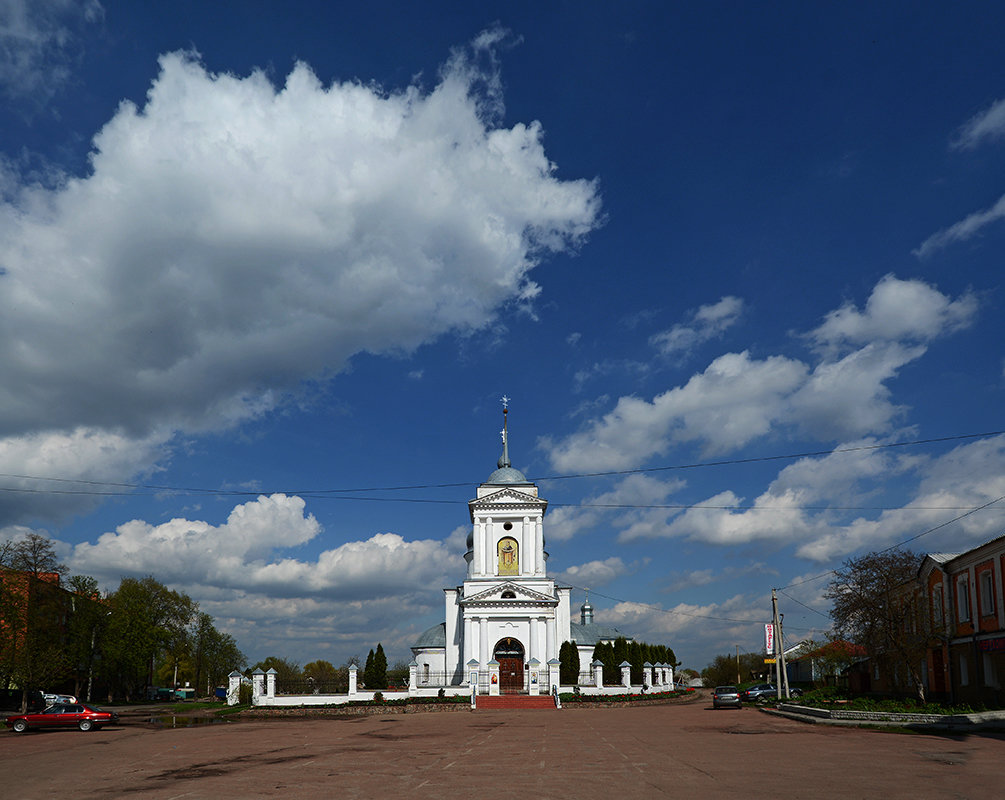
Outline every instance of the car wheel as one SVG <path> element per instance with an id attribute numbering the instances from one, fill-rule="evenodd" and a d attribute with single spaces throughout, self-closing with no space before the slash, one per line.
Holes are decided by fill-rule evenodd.
<path id="1" fill-rule="evenodd" d="M 28 730 L 28 724 L 23 720 L 16 720 L 12 725 L 13 731 L 17 733 L 22 733 Z"/>
<path id="2" fill-rule="evenodd" d="M 79 730 L 86 732 L 92 730 L 94 724 L 89 720 L 81 720 L 78 724 Z"/>

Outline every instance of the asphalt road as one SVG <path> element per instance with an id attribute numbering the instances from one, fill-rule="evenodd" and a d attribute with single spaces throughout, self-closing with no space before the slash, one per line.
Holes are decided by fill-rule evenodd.
<path id="1" fill-rule="evenodd" d="M 351 718 L 248 721 L 158 729 L 144 723 L 144 716 L 124 717 L 122 725 L 88 733 L 72 730 L 0 735 L 0 784 L 5 798 L 173 798 L 225 800 L 232 798 L 467 798 L 511 800 L 516 797 L 622 800 L 629 798 L 876 798 L 979 798 L 983 800 L 1005 797 L 1005 738 L 1000 734 L 939 736 L 810 725 L 758 712 L 755 708 L 712 710 L 709 702 L 639 708 L 433 713 Z"/>

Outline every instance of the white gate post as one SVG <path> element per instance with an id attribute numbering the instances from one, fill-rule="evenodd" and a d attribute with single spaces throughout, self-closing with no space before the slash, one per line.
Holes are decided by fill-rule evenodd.
<path id="1" fill-rule="evenodd" d="M 603 688 L 603 663 L 598 658 L 591 663 L 594 673 L 594 681 L 597 688 Z"/>

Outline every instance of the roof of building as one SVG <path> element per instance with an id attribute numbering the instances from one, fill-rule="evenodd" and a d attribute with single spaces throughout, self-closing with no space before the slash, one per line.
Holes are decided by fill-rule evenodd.
<path id="1" fill-rule="evenodd" d="M 530 483 L 524 474 L 520 471 L 508 465 L 499 468 L 492 472 L 485 483 L 490 484 L 526 484 Z"/>
<path id="2" fill-rule="evenodd" d="M 570 636 L 575 643 L 585 645 L 596 644 L 602 641 L 612 641 L 620 637 L 631 639 L 613 626 L 609 626 L 596 623 L 585 624 L 570 622 Z"/>
<path id="3" fill-rule="evenodd" d="M 413 648 L 424 647 L 446 647 L 445 623 L 440 623 L 431 627 L 424 631 L 412 646 Z"/>

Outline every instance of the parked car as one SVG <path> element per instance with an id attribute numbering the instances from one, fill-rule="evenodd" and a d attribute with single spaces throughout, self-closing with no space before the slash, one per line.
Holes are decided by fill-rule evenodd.
<path id="1" fill-rule="evenodd" d="M 777 693 L 776 687 L 772 684 L 768 683 L 763 683 L 749 687 L 741 692 L 741 696 L 742 700 L 750 702 L 759 700 L 765 698 L 775 697 Z"/>
<path id="2" fill-rule="evenodd" d="M 79 701 L 75 696 L 55 693 L 43 693 L 44 702 L 46 707 L 56 704 L 75 704 Z"/>
<path id="3" fill-rule="evenodd" d="M 717 686 L 713 692 L 713 708 L 731 707 L 742 708 L 742 703 L 741 698 L 737 687 L 733 686 Z"/>
<path id="4" fill-rule="evenodd" d="M 766 683 L 764 684 L 759 684 L 749 687 L 741 693 L 742 700 L 750 702 L 753 701 L 768 700 L 776 698 L 778 694 L 775 684 Z M 790 690 L 790 697 L 797 697 L 802 695 L 802 690 L 797 687 L 792 687 Z"/>
<path id="5" fill-rule="evenodd" d="M 83 731 L 98 730 L 104 725 L 117 723 L 118 717 L 117 713 L 105 711 L 95 706 L 79 704 L 55 704 L 38 713 L 16 714 L 7 717 L 4 723 L 16 733 L 22 733 L 30 729 L 40 729 L 60 727 L 76 727 Z"/>

